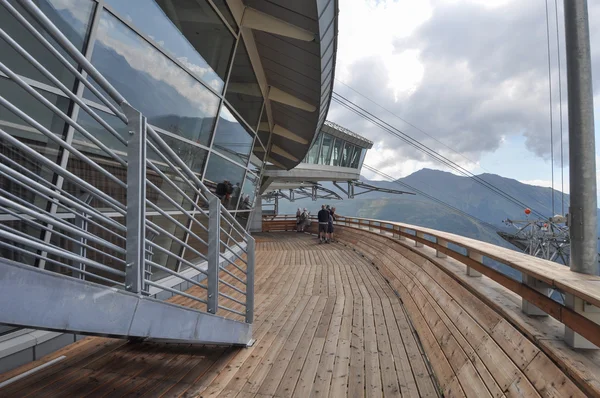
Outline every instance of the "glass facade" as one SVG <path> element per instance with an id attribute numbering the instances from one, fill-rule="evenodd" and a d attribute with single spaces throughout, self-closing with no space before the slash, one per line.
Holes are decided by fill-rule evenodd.
<path id="1" fill-rule="evenodd" d="M 227 182 L 232 188 L 223 203 L 245 227 L 255 202 L 268 141 L 268 132 L 261 142 L 257 137 L 259 122 L 267 123 L 266 114 L 261 115 L 264 99 L 238 27 L 225 1 L 185 0 L 33 0 L 36 4 L 132 106 L 140 110 L 169 146 L 214 193 L 220 183 Z M 42 126 L 95 162 L 95 168 L 51 140 L 9 109 L 0 106 L 0 128 L 31 148 L 43 154 L 48 160 L 69 170 L 120 203 L 127 203 L 123 184 L 126 180 L 126 169 L 112 160 L 104 151 L 0 72 L 0 94 Z M 126 156 L 127 126 L 47 50 L 13 17 L 0 6 L 0 26 L 69 90 L 84 101 L 100 116 L 98 121 L 82 110 L 57 85 L 35 68 L 7 42 L 0 39 L 0 62 L 31 85 L 48 101 L 74 120 L 96 139 L 121 156 Z M 193 245 L 207 236 L 201 227 L 208 221 L 196 214 L 197 223 L 192 223 L 190 236 L 177 222 L 186 222 L 175 214 L 182 205 L 188 212 L 193 206 L 184 196 L 193 196 L 175 173 L 169 173 L 161 154 L 148 147 L 147 156 L 168 179 L 153 170 L 147 169 L 147 180 L 168 195 L 162 197 L 149 185 L 147 192 L 149 202 L 170 213 L 174 220 L 157 212 L 151 205 L 147 206 L 148 220 L 163 230 L 153 243 L 188 261 L 197 261 L 206 248 L 199 245 L 193 253 L 178 243 L 173 237 Z M 23 151 L 0 139 L 0 163 L 49 187 L 55 184 L 73 198 L 85 199 L 85 193 L 69 181 L 62 182 L 47 165 L 31 163 Z M 17 229 L 25 235 L 51 242 L 60 242 L 69 236 L 63 231 L 50 229 L 41 223 L 22 220 L 0 210 L 0 223 Z M 46 197 L 37 196 L 4 178 L 0 182 L 0 194 L 36 205 L 73 222 L 61 207 L 53 207 Z M 0 256 L 26 263 L 39 265 L 40 259 L 0 244 Z M 156 251 L 152 260 L 173 270 L 185 268 L 185 264 Z M 109 225 L 95 225 L 93 233 L 119 246 L 124 245 L 121 239 L 106 232 Z M 108 264 L 121 258 L 120 254 L 112 253 L 113 259 L 105 258 L 101 252 L 89 250 L 90 259 Z M 122 215 L 111 213 L 106 205 L 94 199 L 90 205 L 122 223 Z M 58 50 L 75 68 L 78 64 L 55 45 Z M 15 0 L 9 0 L 9 4 L 27 16 Z M 46 267 L 60 261 L 49 256 Z M 38 29 L 51 44 L 56 44 L 42 29 Z M 158 279 L 166 275 L 158 271 L 151 277 Z M 106 171 L 115 178 L 108 180 L 102 171 Z M 33 26 L 37 26 L 33 19 L 27 19 Z"/>
<path id="2" fill-rule="evenodd" d="M 361 169 L 367 149 L 363 147 L 353 144 L 343 139 L 331 135 L 321 131 L 314 141 L 307 155 L 303 161 L 303 163 L 352 168 L 357 169 Z"/>

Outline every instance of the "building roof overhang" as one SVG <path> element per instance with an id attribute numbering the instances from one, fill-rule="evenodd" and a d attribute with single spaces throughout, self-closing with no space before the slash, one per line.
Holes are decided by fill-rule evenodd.
<path id="1" fill-rule="evenodd" d="M 311 143 L 323 125 L 330 103 L 334 78 L 337 47 L 337 24 L 338 0 L 243 0 L 226 0 L 240 26 L 265 102 L 265 109 L 269 118 L 269 123 L 261 123 L 259 129 L 270 133 L 270 143 L 264 143 L 268 148 L 268 161 L 280 168 L 291 169 L 298 165 L 308 151 Z"/>

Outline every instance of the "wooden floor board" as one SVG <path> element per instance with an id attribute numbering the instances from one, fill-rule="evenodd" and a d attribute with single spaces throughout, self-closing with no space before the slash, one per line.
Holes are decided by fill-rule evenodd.
<path id="1" fill-rule="evenodd" d="M 268 397 L 415 396 L 429 396 L 433 385 L 405 316 L 402 303 L 370 262 L 352 249 L 340 244 L 319 244 L 314 235 L 290 233 L 256 234 L 255 319 L 252 332 L 257 341 L 251 348 L 236 348 L 221 346 L 193 346 L 188 344 L 138 343 L 102 338 L 87 338 L 38 361 L 38 365 L 64 354 L 68 358 L 29 377 L 20 380 L 0 390 L 0 396 L 179 397 L 213 396 L 228 397 Z M 174 296 L 169 302 L 204 310 L 203 304 L 182 296 Z M 221 291 L 238 300 L 244 301 L 244 295 L 223 284 Z M 34 367 L 30 364 L 0 377 L 4 381 Z M 223 298 L 224 305 L 237 310 L 243 309 L 240 304 Z M 195 285 L 187 292 L 199 296 L 206 292 Z M 237 287 L 239 282 L 229 275 L 223 279 Z M 242 272 L 232 267 L 232 274 L 240 276 Z"/>

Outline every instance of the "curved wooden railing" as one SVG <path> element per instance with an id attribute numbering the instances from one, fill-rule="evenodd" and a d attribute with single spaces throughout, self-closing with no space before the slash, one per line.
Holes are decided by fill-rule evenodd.
<path id="1" fill-rule="evenodd" d="M 354 217 L 337 216 L 335 224 L 366 230 L 397 239 L 409 239 L 415 242 L 416 246 L 428 246 L 435 249 L 439 257 L 450 256 L 467 266 L 467 273 L 471 276 L 484 275 L 520 296 L 597 346 L 600 347 L 600 277 L 572 272 L 568 267 L 546 260 L 477 240 L 428 228 L 395 222 Z M 266 216 L 263 220 L 263 231 L 284 230 L 291 231 L 296 228 L 296 219 L 294 215 Z M 516 280 L 483 263 L 485 256 L 520 272 L 523 276 L 522 281 Z M 562 304 L 545 295 L 542 289 L 554 289 L 564 294 L 569 305 Z M 449 248 L 449 243 L 455 247 Z M 461 252 L 462 248 L 466 255 Z"/>
<path id="2" fill-rule="evenodd" d="M 425 353 L 430 360 L 443 393 L 448 396 L 479 396 L 480 391 L 509 395 L 576 396 L 600 396 L 600 352 L 592 350 L 573 350 L 562 340 L 563 328 L 561 324 L 600 346 L 600 323 L 598 318 L 600 277 L 574 273 L 564 266 L 480 241 L 423 227 L 388 221 L 337 216 L 336 240 L 351 247 L 371 261 L 374 267 L 394 289 L 403 303 L 420 338 Z M 263 231 L 292 231 L 296 229 L 295 215 L 263 217 Z M 522 280 L 514 279 L 491 267 L 486 257 L 522 273 Z M 550 298 L 547 293 L 550 288 L 560 291 L 573 305 L 565 305 Z M 535 305 L 537 312 L 528 313 L 529 305 L 519 307 L 518 296 L 526 303 Z M 317 222 L 313 222 L 305 231 L 316 233 Z M 552 317 L 531 317 L 527 315 L 543 315 L 543 310 Z M 475 278 L 484 275 L 489 278 Z"/>

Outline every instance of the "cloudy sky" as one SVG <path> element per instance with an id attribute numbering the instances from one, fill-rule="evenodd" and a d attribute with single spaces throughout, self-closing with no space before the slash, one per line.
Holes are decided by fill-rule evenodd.
<path id="1" fill-rule="evenodd" d="M 340 4 L 338 48 L 335 91 L 476 174 L 489 172 L 539 185 L 550 186 L 551 176 L 550 115 L 545 0 L 341 0 Z M 369 152 L 365 163 L 395 177 L 402 177 L 424 167 L 444 169 L 442 165 L 332 101 L 328 118 L 374 141 L 374 148 Z M 550 24 L 550 51 L 551 55 L 555 172 L 555 188 L 560 190 L 561 178 L 560 158 L 559 77 L 554 0 L 548 0 Z M 600 137 L 600 1 L 589 1 L 596 112 L 596 139 L 598 152 Z M 565 52 L 564 47 L 562 1 L 558 0 L 563 110 L 563 150 L 566 165 L 568 159 Z M 568 193 L 568 168 L 564 167 L 565 189 Z M 374 178 L 374 174 L 364 170 L 365 177 Z"/>

